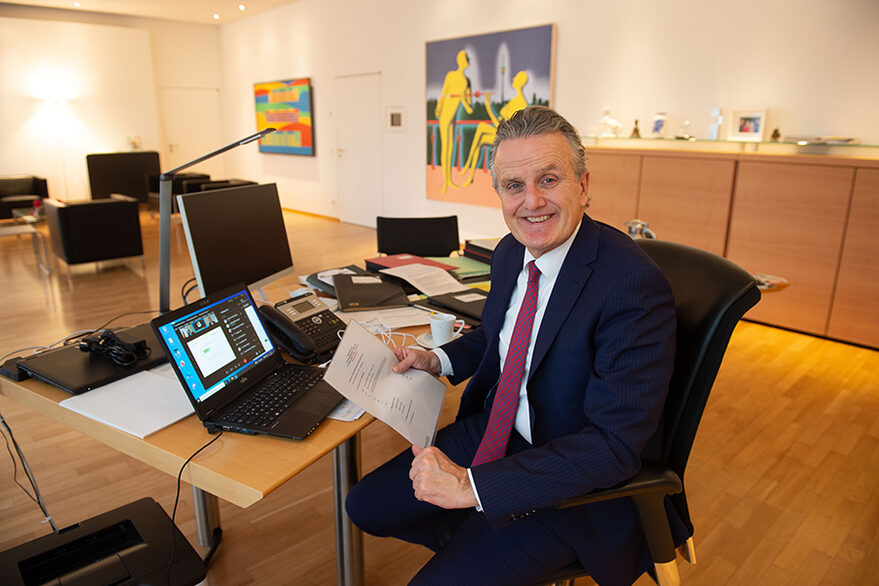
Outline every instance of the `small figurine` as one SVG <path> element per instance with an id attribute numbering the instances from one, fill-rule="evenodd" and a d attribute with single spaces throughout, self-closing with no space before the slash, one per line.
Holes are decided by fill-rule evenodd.
<path id="1" fill-rule="evenodd" d="M 630 135 L 630 138 L 641 138 L 638 119 L 635 119 L 634 124 L 634 126 Z"/>
<path id="2" fill-rule="evenodd" d="M 609 107 L 605 107 L 603 113 L 603 114 L 598 123 L 598 137 L 617 137 L 622 127 L 622 123 L 611 116 L 611 111 Z"/>
<path id="3" fill-rule="evenodd" d="M 689 120 L 684 120 L 675 138 L 681 140 L 690 140 L 693 136 L 690 130 L 691 124 Z"/>
<path id="4" fill-rule="evenodd" d="M 723 121 L 722 110 L 718 107 L 716 107 L 711 109 L 711 116 L 714 117 L 714 121 L 710 124 L 709 129 L 709 140 L 719 140 L 720 130 L 722 127 Z"/>
<path id="5" fill-rule="evenodd" d="M 780 140 L 781 134 L 779 128 L 775 128 L 772 133 L 771 136 L 771 141 L 773 142 L 777 142 Z"/>

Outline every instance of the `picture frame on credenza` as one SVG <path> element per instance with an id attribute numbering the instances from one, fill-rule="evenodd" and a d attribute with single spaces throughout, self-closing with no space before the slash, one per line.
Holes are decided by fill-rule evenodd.
<path id="1" fill-rule="evenodd" d="M 761 142 L 765 134 L 766 116 L 766 109 L 760 110 L 733 110 L 730 119 L 730 129 L 726 140 L 736 141 Z"/>

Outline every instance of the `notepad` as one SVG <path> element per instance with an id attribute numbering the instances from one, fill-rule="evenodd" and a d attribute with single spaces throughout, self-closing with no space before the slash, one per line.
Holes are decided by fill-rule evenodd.
<path id="1" fill-rule="evenodd" d="M 145 437 L 168 426 L 193 413 L 193 408 L 172 371 L 170 363 L 153 369 L 142 371 L 84 394 L 75 396 L 60 402 L 61 406 L 140 438 Z"/>

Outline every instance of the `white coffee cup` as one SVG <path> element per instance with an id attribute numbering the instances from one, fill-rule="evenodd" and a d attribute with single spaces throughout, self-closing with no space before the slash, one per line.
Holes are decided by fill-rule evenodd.
<path id="1" fill-rule="evenodd" d="M 457 320 L 453 314 L 445 313 L 433 313 L 430 317 L 430 324 L 432 341 L 437 347 L 452 340 L 454 336 L 458 335 L 463 328 L 465 322 L 462 320 Z M 457 325 L 459 321 L 461 325 Z"/>

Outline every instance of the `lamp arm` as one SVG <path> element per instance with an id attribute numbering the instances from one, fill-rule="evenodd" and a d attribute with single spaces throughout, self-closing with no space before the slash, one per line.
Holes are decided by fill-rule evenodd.
<path id="1" fill-rule="evenodd" d="M 173 176 L 178 172 L 232 149 L 252 142 L 276 130 L 275 128 L 268 128 L 216 150 L 159 175 L 159 213 L 160 217 L 159 236 L 159 313 L 166 313 L 170 308 L 170 226 L 172 202 L 172 188 Z"/>

